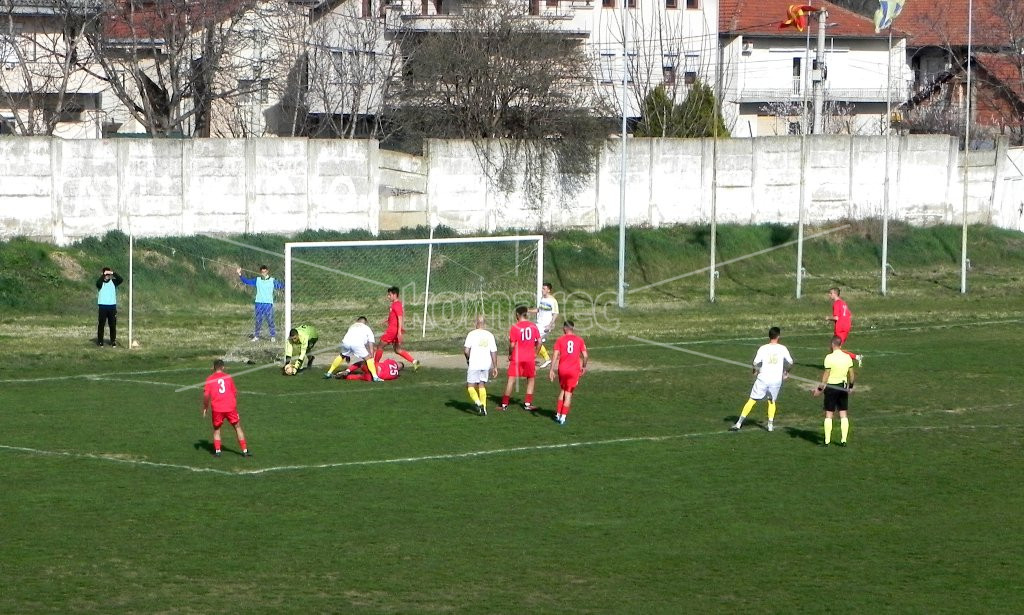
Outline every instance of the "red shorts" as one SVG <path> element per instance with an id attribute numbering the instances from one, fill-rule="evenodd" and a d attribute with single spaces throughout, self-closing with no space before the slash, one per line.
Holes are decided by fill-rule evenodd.
<path id="1" fill-rule="evenodd" d="M 558 374 L 560 387 L 562 391 L 568 392 L 572 393 L 578 385 L 579 380 L 581 376 L 581 371 L 573 371 L 565 372 L 559 371 Z"/>
<path id="2" fill-rule="evenodd" d="M 536 375 L 536 365 L 534 359 L 526 361 L 509 362 L 508 373 L 509 377 L 517 377 L 534 378 Z"/>
<path id="3" fill-rule="evenodd" d="M 212 424 L 214 429 L 220 428 L 226 419 L 232 427 L 239 422 L 239 416 L 236 409 L 229 412 L 222 412 L 212 411 Z"/>
<path id="4" fill-rule="evenodd" d="M 847 338 L 850 331 L 849 329 L 841 330 L 834 330 L 834 335 L 839 337 L 844 344 Z"/>
<path id="5" fill-rule="evenodd" d="M 388 330 L 381 336 L 380 341 L 382 345 L 394 344 L 398 342 L 398 331 L 394 330 Z"/>

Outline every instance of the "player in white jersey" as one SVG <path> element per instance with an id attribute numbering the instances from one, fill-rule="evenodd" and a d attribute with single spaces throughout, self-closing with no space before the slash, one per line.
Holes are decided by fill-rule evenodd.
<path id="1" fill-rule="evenodd" d="M 546 336 L 554 327 L 559 315 L 559 307 L 557 299 L 552 295 L 552 285 L 548 282 L 542 283 L 542 295 L 537 308 L 530 309 L 530 313 L 537 313 L 536 322 L 541 334 L 541 344 L 538 349 L 538 353 L 543 361 L 539 368 L 545 368 L 551 363 L 549 354 L 544 344 L 546 340 Z"/>
<path id="2" fill-rule="evenodd" d="M 374 346 L 375 340 L 373 332 L 367 324 L 367 318 L 361 315 L 348 329 L 340 345 L 339 354 L 323 377 L 327 379 L 332 378 L 335 371 L 347 360 L 351 367 L 364 362 L 375 383 L 381 381 L 377 374 L 374 358 Z"/>
<path id="3" fill-rule="evenodd" d="M 489 377 L 497 377 L 497 350 L 496 341 L 492 333 L 485 329 L 485 318 L 481 315 L 476 318 L 476 328 L 470 332 L 465 339 L 463 351 L 467 361 L 467 389 L 471 400 L 475 403 L 478 414 L 486 416 L 486 384 Z"/>
<path id="4" fill-rule="evenodd" d="M 758 349 L 753 362 L 753 372 L 756 376 L 748 400 L 742 409 L 741 414 L 730 430 L 737 431 L 741 428 L 743 422 L 758 400 L 767 398 L 767 431 L 771 432 L 774 428 L 773 423 L 776 411 L 776 405 L 781 389 L 783 381 L 787 379 L 794 362 L 787 348 L 779 342 L 781 331 L 777 326 L 769 329 L 769 343 L 763 345 Z"/>

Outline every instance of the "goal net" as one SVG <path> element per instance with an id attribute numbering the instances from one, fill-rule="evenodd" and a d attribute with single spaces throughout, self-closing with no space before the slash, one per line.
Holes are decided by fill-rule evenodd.
<path id="1" fill-rule="evenodd" d="M 450 349 L 453 342 L 460 341 L 474 325 L 476 314 L 484 314 L 491 331 L 501 331 L 512 323 L 515 305 L 536 306 L 539 297 L 543 267 L 543 237 L 538 235 L 519 236 L 287 243 L 285 249 L 285 331 L 300 324 L 311 324 L 317 328 L 321 346 L 328 348 L 339 343 L 347 329 L 358 316 L 366 316 L 377 338 L 383 333 L 389 308 L 385 292 L 390 286 L 398 287 L 404 307 L 405 338 L 411 343 L 444 342 Z"/>

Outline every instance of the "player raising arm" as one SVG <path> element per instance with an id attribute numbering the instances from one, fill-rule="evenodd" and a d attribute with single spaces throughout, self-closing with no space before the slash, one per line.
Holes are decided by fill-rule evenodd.
<path id="1" fill-rule="evenodd" d="M 488 380 L 488 376 L 497 377 L 497 350 L 496 341 L 492 333 L 485 328 L 485 320 L 483 315 L 478 315 L 476 319 L 476 328 L 467 335 L 464 343 L 463 352 L 467 362 L 467 389 L 470 399 L 475 403 L 478 414 L 486 417 L 486 384 Z"/>
<path id="2" fill-rule="evenodd" d="M 500 409 L 507 410 L 511 393 L 517 378 L 522 377 L 527 378 L 527 386 L 523 408 L 528 411 L 535 411 L 532 403 L 535 384 L 536 367 L 535 360 L 537 346 L 540 341 L 540 332 L 537 326 L 528 320 L 528 307 L 520 305 L 515 311 L 517 321 L 510 327 L 508 340 L 510 344 L 508 378 L 501 404 Z"/>
<path id="3" fill-rule="evenodd" d="M 237 411 L 236 388 L 232 377 L 224 372 L 224 360 L 216 359 L 213 363 L 213 373 L 205 380 L 202 412 L 205 419 L 208 410 L 212 410 L 211 416 L 213 429 L 214 456 L 221 457 L 221 436 L 220 429 L 225 419 L 234 427 L 242 455 L 249 458 L 252 454 L 248 451 L 245 437 Z"/>
<path id="4" fill-rule="evenodd" d="M 559 379 L 560 391 L 557 402 L 554 420 L 561 425 L 565 424 L 575 389 L 578 385 L 580 379 L 585 372 L 589 357 L 586 345 L 583 339 L 575 334 L 573 321 L 566 319 L 563 324 L 563 335 L 555 342 L 552 363 L 549 373 L 549 380 L 554 381 L 555 377 L 556 365 Z"/>

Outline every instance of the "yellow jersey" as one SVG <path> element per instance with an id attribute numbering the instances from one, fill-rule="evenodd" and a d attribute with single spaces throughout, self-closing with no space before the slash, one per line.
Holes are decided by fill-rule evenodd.
<path id="1" fill-rule="evenodd" d="M 841 384 L 848 382 L 848 372 L 853 366 L 853 360 L 850 356 L 840 349 L 836 349 L 825 357 L 824 364 L 825 369 L 829 369 L 829 374 L 827 379 L 827 383 L 832 385 Z"/>

